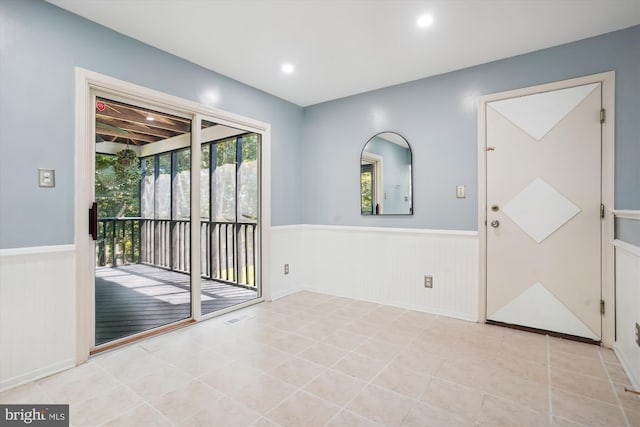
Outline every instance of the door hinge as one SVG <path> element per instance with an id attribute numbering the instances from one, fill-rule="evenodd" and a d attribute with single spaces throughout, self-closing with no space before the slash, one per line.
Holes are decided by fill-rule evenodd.
<path id="1" fill-rule="evenodd" d="M 600 112 L 600 122 L 601 124 L 605 122 L 606 118 L 606 114 L 605 109 L 601 109 Z"/>
<path id="2" fill-rule="evenodd" d="M 603 220 L 605 217 L 605 208 L 604 204 L 601 204 L 600 207 L 600 216 Z"/>
<path id="3" fill-rule="evenodd" d="M 601 315 L 604 315 L 605 313 L 605 301 L 601 299 L 600 304 L 600 311 Z"/>

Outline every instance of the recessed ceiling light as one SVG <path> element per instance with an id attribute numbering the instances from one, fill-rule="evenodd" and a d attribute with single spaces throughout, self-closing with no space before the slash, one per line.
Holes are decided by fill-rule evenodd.
<path id="1" fill-rule="evenodd" d="M 150 116 L 147 116 L 146 119 L 148 121 L 154 121 L 154 117 Z"/>
<path id="2" fill-rule="evenodd" d="M 290 74 L 293 73 L 294 69 L 294 66 L 290 63 L 286 63 L 281 66 L 282 71 L 286 74 Z"/>
<path id="3" fill-rule="evenodd" d="M 432 25 L 434 20 L 433 16 L 430 14 L 425 14 L 423 15 L 422 15 L 418 18 L 417 23 L 418 27 L 422 28 L 426 28 Z"/>

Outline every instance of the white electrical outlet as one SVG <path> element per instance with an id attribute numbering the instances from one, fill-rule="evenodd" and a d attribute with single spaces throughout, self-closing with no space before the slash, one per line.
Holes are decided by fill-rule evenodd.
<path id="1" fill-rule="evenodd" d="M 55 187 L 55 169 L 38 169 L 39 179 L 39 187 Z"/>
<path id="2" fill-rule="evenodd" d="M 433 277 L 429 275 L 425 275 L 424 278 L 424 287 L 427 288 L 432 288 L 433 286 Z"/>
<path id="3" fill-rule="evenodd" d="M 284 274 L 287 275 L 289 274 L 289 264 L 284 264 Z"/>
<path id="4" fill-rule="evenodd" d="M 465 186 L 463 185 L 458 185 L 456 188 L 456 197 L 459 198 L 465 198 Z"/>

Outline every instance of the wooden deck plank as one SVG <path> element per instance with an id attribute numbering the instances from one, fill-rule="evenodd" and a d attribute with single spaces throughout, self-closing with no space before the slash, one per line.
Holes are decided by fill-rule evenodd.
<path id="1" fill-rule="evenodd" d="M 190 279 L 189 275 L 142 264 L 133 264 L 116 267 L 101 267 L 96 270 L 95 294 L 96 298 L 96 344 L 100 345 L 116 339 L 158 327 L 190 317 Z M 257 298 L 257 291 L 211 280 L 201 279 L 202 313 L 207 314 Z"/>

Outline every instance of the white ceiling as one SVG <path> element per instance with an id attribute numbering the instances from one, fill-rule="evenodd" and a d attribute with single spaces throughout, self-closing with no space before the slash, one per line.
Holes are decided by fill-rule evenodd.
<path id="1" fill-rule="evenodd" d="M 414 1 L 392 0 L 148 0 L 46 0 L 51 3 L 122 33 L 227 76 L 302 106 L 306 106 L 557 45 L 640 24 L 640 0 L 462 0 Z M 433 14 L 434 24 L 427 28 L 418 28 L 415 21 L 424 13 Z M 288 76 L 280 68 L 285 61 L 292 63 L 296 70 Z"/>

